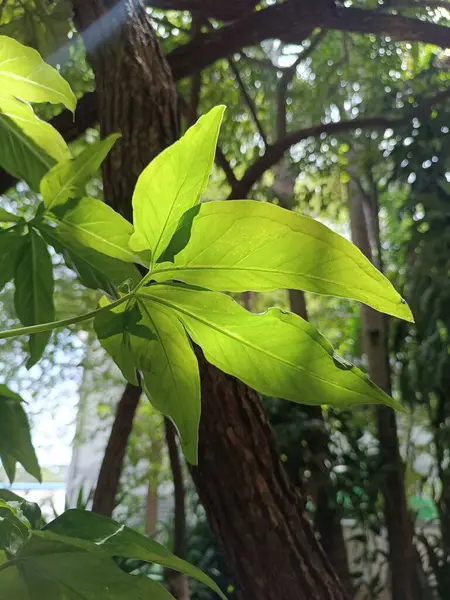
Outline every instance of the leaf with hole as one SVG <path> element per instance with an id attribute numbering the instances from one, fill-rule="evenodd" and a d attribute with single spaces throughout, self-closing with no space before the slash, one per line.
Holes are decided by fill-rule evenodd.
<path id="1" fill-rule="evenodd" d="M 176 280 L 218 291 L 241 292 L 250 290 L 264 292 L 280 289 L 296 289 L 357 300 L 383 312 L 410 321 L 414 321 L 410 309 L 386 277 L 381 274 L 360 251 L 357 247 L 319 222 L 268 203 L 242 200 L 243 201 L 209 202 L 193 208 L 185 215 L 164 256 L 168 260 L 157 265 L 151 277 L 158 281 Z"/>
<path id="2" fill-rule="evenodd" d="M 233 375 L 264 395 L 282 398 L 303 404 L 318 405 L 330 405 L 337 408 L 369 403 L 378 403 L 397 408 L 402 407 L 377 387 L 358 369 L 335 354 L 331 345 L 313 326 L 296 315 L 273 307 L 261 315 L 253 314 L 245 310 L 231 298 L 221 293 L 190 288 L 182 285 L 161 285 L 142 288 L 137 295 L 149 304 L 149 312 L 155 303 L 172 310 L 183 323 L 193 341 L 201 347 L 207 360 L 225 372 Z"/>
<path id="3" fill-rule="evenodd" d="M 151 250 L 154 262 L 161 255 L 172 237 L 184 212 L 198 203 L 201 195 L 206 187 L 214 159 L 218 135 L 224 111 L 224 106 L 217 106 L 200 118 L 196 124 L 189 129 L 183 137 L 156 157 L 140 175 L 133 194 L 133 221 L 135 225 L 135 232 L 130 241 L 130 246 L 135 252 Z"/>

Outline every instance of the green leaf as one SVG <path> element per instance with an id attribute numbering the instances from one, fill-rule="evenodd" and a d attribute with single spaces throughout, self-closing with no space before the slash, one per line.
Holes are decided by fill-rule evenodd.
<path id="1" fill-rule="evenodd" d="M 414 321 L 410 309 L 388 280 L 367 259 L 357 247 L 319 222 L 271 204 L 252 201 L 209 202 L 196 207 L 186 214 L 166 253 L 166 259 L 172 261 L 158 264 L 152 276 L 156 281 L 176 280 L 218 291 L 240 292 L 249 290 L 264 292 L 280 289 L 298 289 L 323 294 L 355 299 L 383 312 L 410 321 Z"/>
<path id="2" fill-rule="evenodd" d="M 59 230 L 64 237 L 71 237 L 81 244 L 113 258 L 132 263 L 140 263 L 140 258 L 129 249 L 129 240 L 134 230 L 133 226 L 117 212 L 100 200 L 86 197 L 58 207 L 53 218 L 59 225 Z"/>
<path id="3" fill-rule="evenodd" d="M 198 431 L 200 415 L 200 387 L 197 361 L 189 340 L 182 325 L 175 315 L 155 303 L 150 307 L 148 302 L 140 302 L 125 311 L 122 305 L 96 318 L 95 328 L 102 345 L 113 358 L 126 378 L 132 383 L 137 384 L 135 368 L 142 374 L 144 390 L 155 408 L 173 420 L 179 431 L 183 450 L 188 460 L 195 465 L 197 461 Z M 103 306 L 107 299 L 102 299 Z"/>
<path id="4" fill-rule="evenodd" d="M 0 385 L 0 458 L 12 484 L 14 475 L 16 462 L 20 463 L 26 471 L 41 482 L 41 472 L 31 440 L 29 424 L 27 417 L 22 405 L 22 401 L 21 397 L 10 390 L 5 385 Z"/>
<path id="5" fill-rule="evenodd" d="M 40 102 L 61 103 L 73 112 L 76 105 L 76 99 L 69 85 L 54 68 L 46 64 L 36 50 L 22 45 L 14 39 L 4 36 L 0 36 L 0 87 L 3 93 L 31 102 Z"/>
<path id="6" fill-rule="evenodd" d="M 89 288 L 102 290 L 112 296 L 116 296 L 116 287 L 128 280 L 133 288 L 138 283 L 141 277 L 135 266 L 107 256 L 83 245 L 58 227 L 52 227 L 42 221 L 36 224 L 47 242 L 63 255 L 67 266 L 76 272 L 82 284 Z"/>
<path id="7" fill-rule="evenodd" d="M 51 259 L 46 244 L 42 238 L 35 230 L 31 229 L 22 250 L 15 272 L 15 291 L 14 302 L 17 315 L 24 326 L 28 326 L 53 321 L 55 317 L 53 298 L 54 285 Z M 27 363 L 27 368 L 33 366 L 41 357 L 51 333 L 45 332 L 31 335 L 29 343 L 30 357 Z"/>
<path id="8" fill-rule="evenodd" d="M 19 257 L 26 238 L 15 231 L 7 230 L 0 230 L 0 290 L 11 280 L 13 279 L 17 263 Z"/>
<path id="9" fill-rule="evenodd" d="M 17 216 L 11 213 L 0 207 L 0 222 L 16 222 L 20 220 L 20 217 Z"/>
<path id="10" fill-rule="evenodd" d="M 104 552 L 112 556 L 117 556 L 159 564 L 163 566 L 180 572 L 196 579 L 209 587 L 225 600 L 224 596 L 214 581 L 199 569 L 172 554 L 162 545 L 141 535 L 135 531 L 108 518 L 90 512 L 78 510 L 69 510 L 49 524 L 45 529 L 58 534 L 77 537 L 95 544 Z"/>
<path id="11" fill-rule="evenodd" d="M 69 158 L 53 167 L 43 178 L 41 184 L 41 192 L 45 205 L 48 210 L 53 210 L 59 205 L 64 204 L 68 199 L 84 196 L 84 187 L 91 177 L 97 172 L 105 158 L 118 138 L 120 138 L 120 134 L 112 134 L 106 138 L 95 143 L 87 148 L 75 158 Z"/>
<path id="12" fill-rule="evenodd" d="M 157 156 L 146 168 L 139 177 L 133 196 L 133 221 L 135 225 L 135 232 L 130 241 L 130 246 L 134 251 L 152 250 L 153 261 L 157 260 L 168 244 L 177 227 L 179 220 L 185 211 L 197 204 L 206 186 L 215 155 L 218 134 L 224 111 L 224 106 L 216 106 L 191 127 L 181 139 Z"/>
<path id="13" fill-rule="evenodd" d="M 7 171 L 15 177 L 24 179 L 34 190 L 38 191 L 41 178 L 56 162 L 67 159 L 70 155 L 67 145 L 59 132 L 48 123 L 39 119 L 34 113 L 30 105 L 15 98 L 0 97 L 0 165 Z"/>
<path id="14" fill-rule="evenodd" d="M 358 404 L 379 403 L 396 408 L 401 406 L 378 388 L 359 370 L 336 355 L 330 343 L 311 325 L 296 315 L 274 308 L 261 315 L 249 313 L 228 296 L 215 292 L 194 289 L 179 285 L 155 285 L 138 290 L 137 296 L 173 309 L 183 323 L 194 342 L 202 348 L 207 360 L 222 370 L 240 379 L 260 393 L 310 405 L 329 405 L 340 408 Z"/>
<path id="15" fill-rule="evenodd" d="M 42 514 L 39 507 L 35 502 L 31 502 L 7 489 L 0 489 L 0 499 L 3 500 L 14 507 L 17 507 L 28 521 L 32 528 L 36 528 L 40 526 L 42 522 Z"/>
<path id="16" fill-rule="evenodd" d="M 84 543 L 80 540 L 64 536 L 59 536 L 48 531 L 34 531 L 26 542 L 15 555 L 13 560 L 2 565 L 0 575 L 0 600 L 141 600 L 148 598 L 155 600 L 173 600 L 173 596 L 158 583 L 147 577 L 125 574 L 115 563 L 113 558 L 102 552 L 93 544 Z"/>
<path id="17" fill-rule="evenodd" d="M 174 422 L 179 432 L 183 451 L 190 464 L 197 464 L 198 431 L 201 411 L 200 392 L 200 381 L 197 360 L 183 326 L 173 313 L 157 305 L 149 306 L 148 302 L 139 302 L 142 318 L 139 325 L 149 329 L 154 333 L 154 337 L 150 340 L 132 334 L 130 341 L 131 349 L 137 369 L 142 372 L 144 389 L 153 406 Z"/>
<path id="18" fill-rule="evenodd" d="M 111 310 L 97 316 L 94 322 L 94 327 L 99 340 L 104 349 L 108 352 L 122 372 L 126 380 L 137 386 L 139 383 L 133 357 L 130 346 L 130 333 L 129 329 L 133 328 L 141 318 L 141 316 L 138 310 L 126 310 L 128 306 L 124 303 Z M 110 303 L 106 297 L 102 297 L 100 301 L 100 306 L 104 306 Z M 149 330 L 149 337 L 153 336 Z"/>

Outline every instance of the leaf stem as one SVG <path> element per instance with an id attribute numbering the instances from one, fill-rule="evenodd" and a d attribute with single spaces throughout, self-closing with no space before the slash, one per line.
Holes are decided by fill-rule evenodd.
<path id="1" fill-rule="evenodd" d="M 0 331 L 0 339 L 5 339 L 23 335 L 28 335 L 50 331 L 59 328 L 67 327 L 74 324 L 90 320 L 102 313 L 110 310 L 126 302 L 134 296 L 137 290 L 137 287 L 130 292 L 113 302 L 88 313 L 77 316 L 52 322 L 44 323 L 26 327 L 18 327 L 7 330 Z"/>

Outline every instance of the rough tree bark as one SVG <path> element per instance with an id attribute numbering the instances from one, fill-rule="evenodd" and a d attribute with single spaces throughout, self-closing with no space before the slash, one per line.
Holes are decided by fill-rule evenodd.
<path id="1" fill-rule="evenodd" d="M 203 414 L 200 429 L 200 465 L 192 471 L 199 495 L 204 504 L 213 529 L 224 551 L 241 598 L 248 600 L 343 600 L 346 594 L 302 514 L 298 497 L 288 483 L 277 453 L 272 433 L 256 393 L 201 360 Z M 176 138 L 177 128 L 175 87 L 168 68 L 142 6 L 138 0 L 124 0 L 118 5 L 111 0 L 73 0 L 78 28 L 89 38 L 90 31 L 100 30 L 101 45 L 87 44 L 96 78 L 102 136 L 118 130 L 123 136 L 106 162 L 103 172 L 106 200 L 124 215 L 129 217 L 132 192 L 138 175 L 151 159 Z"/>
<path id="2" fill-rule="evenodd" d="M 400 454 L 395 411 L 379 405 L 376 409 L 377 431 L 380 447 L 380 470 L 383 474 L 382 487 L 386 525 L 389 547 L 389 559 L 393 600 L 418 600 L 418 589 L 415 571 L 415 553 L 412 538 L 412 524 L 408 513 L 406 495 L 404 484 L 404 470 Z M 363 345 L 367 360 L 369 377 L 387 393 L 391 395 L 391 372 L 389 361 L 387 320 L 386 316 L 362 304 L 361 313 L 363 332 Z M 369 260 L 373 261 L 373 254 L 369 233 L 371 228 L 367 218 L 368 210 L 364 211 L 367 200 L 359 185 L 353 180 L 348 183 L 348 194 L 352 239 Z M 376 234 L 378 226 L 371 231 Z"/>

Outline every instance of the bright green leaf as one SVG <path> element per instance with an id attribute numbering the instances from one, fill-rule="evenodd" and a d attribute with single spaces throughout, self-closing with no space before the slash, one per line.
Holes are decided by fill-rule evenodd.
<path id="1" fill-rule="evenodd" d="M 200 386 L 197 360 L 183 327 L 175 315 L 158 305 L 142 301 L 125 311 L 124 305 L 98 316 L 95 321 L 95 329 L 102 345 L 115 361 L 128 381 L 137 385 L 135 368 L 141 373 L 143 386 L 149 399 L 156 409 L 173 420 L 179 431 L 183 450 L 188 460 L 195 465 L 197 461 L 198 431 L 200 415 Z M 102 305 L 107 301 L 103 298 Z"/>
<path id="2" fill-rule="evenodd" d="M 103 254 L 127 262 L 136 263 L 140 261 L 139 257 L 129 249 L 129 241 L 134 229 L 132 225 L 117 212 L 100 200 L 86 197 L 59 207 L 55 210 L 54 220 L 59 224 L 59 230 L 65 238 L 71 237 L 79 243 Z"/>
<path id="3" fill-rule="evenodd" d="M 183 451 L 190 464 L 197 464 L 198 432 L 201 406 L 200 397 L 200 383 L 197 359 L 182 324 L 173 313 L 155 304 L 151 306 L 146 302 L 138 302 L 142 318 L 138 325 L 150 330 L 154 334 L 151 340 L 141 336 L 131 335 L 130 344 L 136 367 L 142 372 L 144 389 L 153 406 L 166 416 L 173 420 L 179 432 Z"/>
<path id="4" fill-rule="evenodd" d="M 359 370 L 336 355 L 330 343 L 311 325 L 296 315 L 273 308 L 261 315 L 249 313 L 232 299 L 224 294 L 174 285 L 154 285 L 139 290 L 138 295 L 172 309 L 183 323 L 193 341 L 201 347 L 208 361 L 265 395 L 284 398 L 299 403 L 315 405 L 327 404 L 337 408 L 358 404 L 379 403 L 398 408 L 398 404 L 377 387 Z"/>
<path id="5" fill-rule="evenodd" d="M 4 287 L 6 283 L 13 279 L 17 262 L 19 258 L 23 245 L 26 239 L 25 237 L 14 231 L 6 230 L 0 230 L 0 291 Z"/>
<path id="6" fill-rule="evenodd" d="M 135 531 L 108 518 L 90 512 L 78 510 L 69 510 L 49 524 L 45 529 L 55 533 L 80 538 L 96 544 L 102 551 L 112 556 L 117 556 L 159 564 L 187 575 L 194 578 L 208 586 L 225 600 L 224 596 L 216 584 L 202 571 L 170 553 L 165 547 L 156 542 L 141 535 Z"/>
<path id="7" fill-rule="evenodd" d="M 143 600 L 149 598 L 153 600 L 173 600 L 173 596 L 162 586 L 150 578 L 125 574 L 115 563 L 113 558 L 102 552 L 93 544 L 84 543 L 80 540 L 43 531 L 35 531 L 10 562 L 3 564 L 0 574 L 0 600 Z"/>
<path id="8" fill-rule="evenodd" d="M 205 190 L 215 155 L 218 134 L 224 111 L 224 106 L 216 106 L 191 127 L 181 139 L 157 156 L 140 175 L 133 196 L 133 221 L 135 225 L 135 232 L 130 241 L 130 246 L 134 251 L 152 250 L 153 261 L 157 260 L 168 244 L 178 225 L 179 220 L 185 211 L 197 204 L 203 191 Z"/>
<path id="9" fill-rule="evenodd" d="M 5 385 L 0 385 L 0 458 L 6 471 L 8 466 L 15 465 L 17 461 L 23 466 L 26 471 L 40 481 L 41 477 L 40 469 L 31 440 L 29 424 L 27 417 L 22 405 L 22 401 L 21 397 L 10 390 Z M 14 475 L 15 468 L 11 474 Z M 10 479 L 12 483 L 12 477 Z"/>
<path id="10" fill-rule="evenodd" d="M 0 87 L 4 93 L 29 102 L 40 102 L 61 103 L 73 112 L 76 105 L 76 99 L 69 85 L 54 68 L 44 62 L 38 52 L 31 48 L 24 46 L 15 40 L 5 36 L 0 36 Z"/>
<path id="11" fill-rule="evenodd" d="M 136 369 L 130 346 L 130 331 L 137 323 L 141 317 L 139 311 L 133 310 L 127 310 L 127 304 L 124 303 L 111 310 L 100 314 L 96 318 L 94 322 L 94 327 L 99 340 L 103 347 L 108 352 L 122 372 L 126 380 L 137 386 L 139 382 L 137 376 Z M 100 306 L 104 306 L 110 303 L 106 297 L 102 297 L 100 301 Z M 151 332 L 148 332 L 151 338 Z"/>
<path id="12" fill-rule="evenodd" d="M 58 227 L 52 227 L 40 221 L 37 225 L 48 243 L 54 247 L 56 251 L 63 254 L 67 266 L 76 272 L 82 284 L 89 288 L 102 290 L 113 296 L 116 294 L 116 287 L 126 281 L 130 281 L 130 286 L 134 287 L 141 278 L 139 273 L 135 266 L 107 256 L 83 245 Z"/>
<path id="13" fill-rule="evenodd" d="M 249 290 L 264 292 L 280 289 L 298 289 L 323 294 L 355 299 L 383 312 L 410 321 L 414 321 L 410 309 L 388 280 L 370 263 L 357 247 L 319 222 L 271 204 L 252 201 L 207 202 L 193 209 L 184 218 L 165 255 L 166 259 L 172 261 L 158 264 L 151 277 L 159 281 L 177 280 L 219 291 L 240 292 Z"/>
<path id="14" fill-rule="evenodd" d="M 40 527 L 42 522 L 42 514 L 39 507 L 35 502 L 31 502 L 7 489 L 0 489 L 0 499 L 5 501 L 14 507 L 17 507 L 28 521 L 32 528 Z"/>
<path id="15" fill-rule="evenodd" d="M 0 97 L 0 166 L 17 178 L 23 178 L 34 190 L 38 191 L 41 178 L 55 163 L 61 160 L 65 160 L 70 156 L 68 148 L 64 140 L 57 130 L 48 123 L 39 119 L 34 113 L 30 105 L 12 97 Z"/>
<path id="16" fill-rule="evenodd" d="M 45 205 L 48 210 L 54 210 L 58 205 L 63 204 L 69 199 L 84 196 L 84 187 L 89 180 L 98 170 L 114 144 L 120 136 L 119 134 L 113 134 L 91 145 L 73 159 L 69 157 L 52 168 L 43 178 L 41 184 L 41 192 Z"/>
<path id="17" fill-rule="evenodd" d="M 55 317 L 53 298 L 54 285 L 51 259 L 46 244 L 42 238 L 35 230 L 31 229 L 23 248 L 15 272 L 15 292 L 14 301 L 17 314 L 23 325 L 28 326 L 53 321 Z M 27 363 L 27 368 L 33 366 L 41 357 L 50 335 L 50 331 L 31 335 L 29 343 L 30 357 Z"/>

